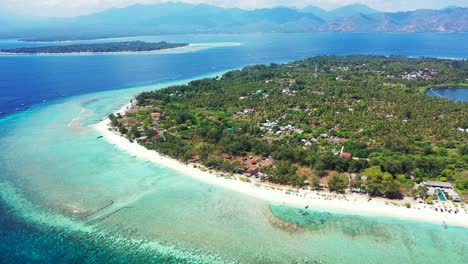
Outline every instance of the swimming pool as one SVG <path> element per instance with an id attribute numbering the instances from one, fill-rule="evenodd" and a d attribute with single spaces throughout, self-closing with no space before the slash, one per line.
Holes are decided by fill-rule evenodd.
<path id="1" fill-rule="evenodd" d="M 439 189 L 437 189 L 437 195 L 438 193 L 439 200 L 443 201 L 447 201 L 447 200 L 443 192 Z"/>

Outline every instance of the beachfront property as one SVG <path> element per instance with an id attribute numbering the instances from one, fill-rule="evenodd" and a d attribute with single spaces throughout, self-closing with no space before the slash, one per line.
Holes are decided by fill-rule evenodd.
<path id="1" fill-rule="evenodd" d="M 450 183 L 446 182 L 432 181 L 427 181 L 422 183 L 424 185 L 428 188 L 428 190 L 427 194 L 431 196 L 435 194 L 436 194 L 439 199 L 440 200 L 444 202 L 448 200 L 447 195 L 451 197 L 453 201 L 459 202 L 461 199 L 459 195 L 455 191 L 453 187 Z"/>

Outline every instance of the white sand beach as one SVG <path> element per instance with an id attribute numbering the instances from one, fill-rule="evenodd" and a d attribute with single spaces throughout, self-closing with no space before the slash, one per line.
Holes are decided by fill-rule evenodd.
<path id="1" fill-rule="evenodd" d="M 320 192 L 309 190 L 299 190 L 286 186 L 271 185 L 267 183 L 255 182 L 244 182 L 235 177 L 229 179 L 219 175 L 220 173 L 211 173 L 194 167 L 193 164 L 185 164 L 176 160 L 160 154 L 153 150 L 149 150 L 135 142 L 133 144 L 127 139 L 109 130 L 110 119 L 106 119 L 92 126 L 102 134 L 107 141 L 126 151 L 130 154 L 140 158 L 171 169 L 204 182 L 238 192 L 274 203 L 299 207 L 303 208 L 306 206 L 313 210 L 320 210 L 340 213 L 370 216 L 375 216 L 394 217 L 404 219 L 441 224 L 445 222 L 449 225 L 468 227 L 468 214 L 464 208 L 460 208 L 464 204 L 459 204 L 459 211 L 457 214 L 446 212 L 437 212 L 431 207 L 444 207 L 441 205 L 435 205 L 419 204 L 411 198 L 406 198 L 403 200 L 391 200 L 380 198 L 373 198 L 369 200 L 367 195 L 357 194 L 335 194 L 327 192 Z M 131 105 L 129 104 L 121 108 L 118 112 L 123 113 Z M 407 208 L 402 204 L 410 203 L 412 208 Z"/>

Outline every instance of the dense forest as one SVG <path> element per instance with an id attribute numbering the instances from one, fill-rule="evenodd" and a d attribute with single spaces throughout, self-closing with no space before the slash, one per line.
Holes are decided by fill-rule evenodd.
<path id="1" fill-rule="evenodd" d="M 320 189 L 320 182 L 328 182 L 329 190 L 341 192 L 347 186 L 373 195 L 394 198 L 410 193 L 414 184 L 429 179 L 453 182 L 460 193 L 468 193 L 468 129 L 468 104 L 424 95 L 425 88 L 445 85 L 467 85 L 468 64 L 465 60 L 372 56 L 323 56 L 281 65 L 257 65 L 229 72 L 220 77 L 197 80 L 187 84 L 136 95 L 136 104 L 124 116 L 111 114 L 112 125 L 131 140 L 136 139 L 145 146 L 183 161 L 202 163 L 206 167 L 233 173 L 242 173 L 275 183 L 299 186 L 309 185 Z"/>
<path id="2" fill-rule="evenodd" d="M 175 48 L 180 47 L 187 46 L 187 43 L 169 43 L 165 42 L 153 43 L 149 43 L 141 41 L 130 41 L 128 42 L 114 42 L 106 43 L 84 44 L 61 45 L 51 46 L 45 46 L 24 48 L 4 49 L 0 50 L 0 52 L 9 53 L 25 53 L 29 54 L 46 53 L 66 53 L 89 52 L 97 52 L 101 53 L 110 52 L 133 52 L 152 51 Z"/>

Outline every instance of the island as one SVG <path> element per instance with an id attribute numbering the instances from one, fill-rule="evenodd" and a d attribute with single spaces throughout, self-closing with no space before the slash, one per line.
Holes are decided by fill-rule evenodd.
<path id="1" fill-rule="evenodd" d="M 23 54 L 51 54 L 74 53 L 105 53 L 128 52 L 149 52 L 184 47 L 190 45 L 187 43 L 170 43 L 164 42 L 152 43 L 141 41 L 128 41 L 124 42 L 115 42 L 103 43 L 83 44 L 61 45 L 50 46 L 28 47 L 8 49 L 2 49 L 0 52 L 4 53 Z"/>
<path id="2" fill-rule="evenodd" d="M 192 81 L 186 85 L 178 85 L 137 95 L 123 111 L 109 116 L 110 130 L 124 137 L 131 144 L 137 144 L 199 169 L 212 172 L 227 179 L 235 178 L 257 184 L 268 183 L 288 189 L 328 190 L 328 192 L 361 194 L 371 198 L 399 199 L 411 197 L 421 203 L 432 205 L 435 201 L 448 202 L 455 213 L 465 204 L 456 205 L 468 196 L 468 103 L 427 96 L 425 92 L 428 87 L 464 83 L 468 74 L 468 62 L 462 60 L 355 55 L 357 56 L 323 56 L 285 64 L 258 65 L 228 72 L 221 76 Z M 409 207 L 411 203 L 400 204 Z"/>
<path id="3" fill-rule="evenodd" d="M 66 38 L 54 37 L 44 37 L 26 38 L 18 39 L 19 42 L 33 43 L 50 42 L 54 42 L 58 43 L 62 42 L 79 41 L 91 41 L 107 39 L 114 38 L 125 37 L 129 37 L 128 35 L 124 36 L 123 36 L 122 36 L 100 35 L 102 36 L 71 36 Z"/>

